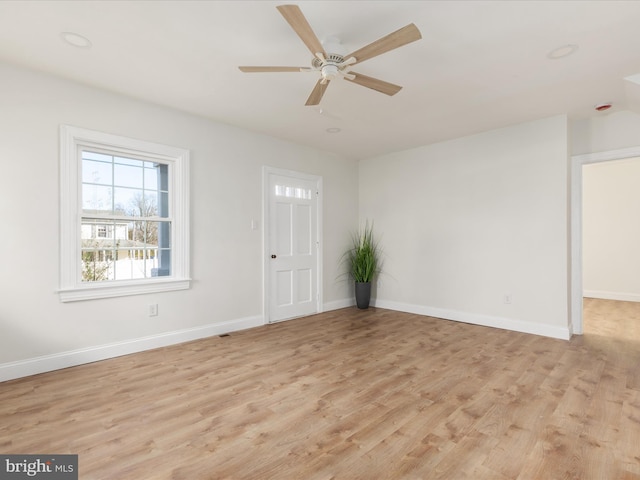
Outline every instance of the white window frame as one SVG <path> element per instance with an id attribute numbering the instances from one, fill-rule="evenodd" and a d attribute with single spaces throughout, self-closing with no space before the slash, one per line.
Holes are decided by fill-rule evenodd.
<path id="1" fill-rule="evenodd" d="M 61 124 L 60 131 L 60 280 L 59 297 L 62 302 L 67 302 L 178 290 L 190 289 L 189 265 L 189 150 Z M 81 275 L 81 215 L 82 211 L 81 160 L 81 150 L 86 147 L 100 148 L 126 155 L 135 155 L 155 159 L 169 166 L 169 209 L 172 223 L 171 234 L 171 275 L 151 278 L 97 282 L 83 282 Z"/>

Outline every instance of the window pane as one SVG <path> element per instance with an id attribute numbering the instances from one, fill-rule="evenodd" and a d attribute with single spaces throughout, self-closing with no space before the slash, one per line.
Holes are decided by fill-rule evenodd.
<path id="1" fill-rule="evenodd" d="M 158 196 L 156 191 L 152 191 L 144 190 L 144 197 L 142 205 L 144 209 L 144 216 L 150 217 L 158 215 Z"/>
<path id="2" fill-rule="evenodd" d="M 153 243 L 162 249 L 171 247 L 171 222 L 147 222 L 147 233 L 148 243 Z"/>
<path id="3" fill-rule="evenodd" d="M 108 185 L 112 185 L 112 167 L 110 163 L 101 162 L 83 159 L 82 164 L 82 181 L 85 183 L 91 183 Z"/>
<path id="4" fill-rule="evenodd" d="M 81 255 L 82 263 L 82 282 L 89 282 L 104 281 L 113 279 L 114 249 L 116 243 L 113 238 L 104 238 L 98 237 L 103 230 L 108 230 L 110 225 L 102 223 L 93 222 L 89 221 L 82 224 L 82 230 L 83 234 Z"/>
<path id="5" fill-rule="evenodd" d="M 113 262 L 108 260 L 105 254 L 105 251 L 96 249 L 97 250 L 82 251 L 82 282 L 93 282 L 110 280 L 113 276 Z"/>
<path id="6" fill-rule="evenodd" d="M 137 217 L 157 217 L 168 218 L 169 214 L 168 209 L 168 166 L 164 164 L 86 151 L 82 151 L 83 202 L 83 213 Z"/>
<path id="7" fill-rule="evenodd" d="M 158 172 L 159 172 L 160 182 L 159 181 L 160 190 L 164 191 L 168 191 L 169 187 L 168 186 L 169 182 L 168 181 L 168 165 L 164 164 L 157 164 L 156 163 Z"/>
<path id="8" fill-rule="evenodd" d="M 171 254 L 170 250 L 166 249 L 158 249 L 158 266 L 151 270 L 152 276 L 167 276 L 171 275 Z"/>
<path id="9" fill-rule="evenodd" d="M 83 184 L 82 189 L 82 208 L 84 213 L 110 213 L 112 210 L 112 197 L 113 195 L 111 187 L 87 184 Z"/>
<path id="10" fill-rule="evenodd" d="M 117 250 L 117 260 L 114 264 L 114 280 L 125 280 L 149 278 L 153 276 L 152 271 L 157 265 L 157 250 L 155 247 L 151 248 L 146 248 L 142 245 L 137 247 L 123 248 Z"/>
<path id="11" fill-rule="evenodd" d="M 96 213 L 135 217 L 151 217 L 160 216 L 164 218 L 169 218 L 169 193 L 166 189 L 168 185 L 168 165 L 122 157 L 114 156 L 94 152 L 82 151 L 83 211 L 87 213 Z"/>
<path id="12" fill-rule="evenodd" d="M 141 241 L 147 245 L 151 245 L 154 247 L 158 247 L 158 222 L 141 222 Z"/>
<path id="13" fill-rule="evenodd" d="M 89 219 L 85 218 L 82 222 L 81 229 L 81 235 L 82 247 L 87 249 L 100 248 L 114 248 L 118 242 L 125 241 L 128 239 L 128 225 L 122 222 L 112 221 L 106 221 L 95 219 Z"/>
<path id="14" fill-rule="evenodd" d="M 158 182 L 159 181 L 158 170 L 153 163 L 149 162 L 145 162 L 144 175 L 144 188 L 150 190 L 157 190 L 160 186 Z"/>
<path id="15" fill-rule="evenodd" d="M 141 212 L 143 211 L 143 191 L 137 189 L 114 187 L 114 194 L 115 212 L 119 215 L 134 216 L 141 216 Z"/>
<path id="16" fill-rule="evenodd" d="M 168 218 L 169 216 L 169 196 L 167 192 L 161 192 L 160 195 L 160 202 L 158 206 L 158 210 L 157 215 L 162 218 Z"/>
<path id="17" fill-rule="evenodd" d="M 143 161 L 129 158 L 115 156 L 114 159 L 114 163 L 122 165 L 127 165 L 139 167 L 142 167 L 144 162 Z"/>
<path id="18" fill-rule="evenodd" d="M 96 219 L 84 219 L 82 223 L 82 280 L 86 282 L 96 282 L 114 280 L 129 280 L 171 275 L 170 228 L 170 222 L 148 222 L 143 220 L 125 223 L 120 221 L 107 222 Z M 159 243 L 164 246 L 159 249 Z"/>
<path id="19" fill-rule="evenodd" d="M 100 161 L 111 163 L 112 161 L 112 156 L 107 154 L 103 154 L 95 152 L 85 151 L 83 149 L 82 154 L 82 158 L 85 159 Z"/>
<path id="20" fill-rule="evenodd" d="M 132 241 L 134 246 L 137 245 L 138 242 L 143 243 L 145 238 L 145 223 L 147 222 L 141 221 L 134 221 L 127 224 L 128 232 L 128 238 Z"/>
<path id="21" fill-rule="evenodd" d="M 138 188 L 143 188 L 143 173 L 142 168 L 131 166 L 116 164 L 114 166 L 114 185 L 119 186 Z"/>
<path id="22" fill-rule="evenodd" d="M 311 190 L 302 188 L 294 187 L 283 185 L 275 185 L 275 195 L 293 198 L 304 199 L 311 199 Z"/>

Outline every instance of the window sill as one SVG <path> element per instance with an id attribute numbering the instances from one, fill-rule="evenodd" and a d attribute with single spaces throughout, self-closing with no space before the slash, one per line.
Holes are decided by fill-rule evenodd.
<path id="1" fill-rule="evenodd" d="M 61 303 L 106 298 L 145 294 L 179 290 L 185 290 L 190 288 L 190 279 L 159 279 L 157 280 L 147 280 L 144 282 L 119 282 L 116 284 L 101 284 L 83 285 L 79 287 L 67 289 L 62 289 L 58 291 Z"/>

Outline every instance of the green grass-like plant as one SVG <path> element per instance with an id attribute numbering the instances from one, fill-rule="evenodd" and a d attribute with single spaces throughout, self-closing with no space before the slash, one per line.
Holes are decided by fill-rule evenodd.
<path id="1" fill-rule="evenodd" d="M 371 282 L 379 270 L 380 258 L 380 253 L 378 244 L 373 235 L 373 225 L 367 222 L 364 227 L 360 228 L 356 233 L 352 235 L 352 242 L 350 247 L 346 254 L 346 260 L 350 269 L 349 272 L 355 282 Z"/>

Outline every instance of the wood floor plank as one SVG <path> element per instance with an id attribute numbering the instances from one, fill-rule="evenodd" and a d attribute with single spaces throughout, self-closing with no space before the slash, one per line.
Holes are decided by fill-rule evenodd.
<path id="1" fill-rule="evenodd" d="M 594 479 L 640 479 L 640 304 L 585 299 L 585 334 L 565 341 L 373 308 L 364 311 L 350 308 L 98 362 L 0 384 L 0 452 L 78 454 L 82 480 L 126 479 L 252 479 L 348 479 L 426 479 L 523 480 L 567 478 Z"/>

